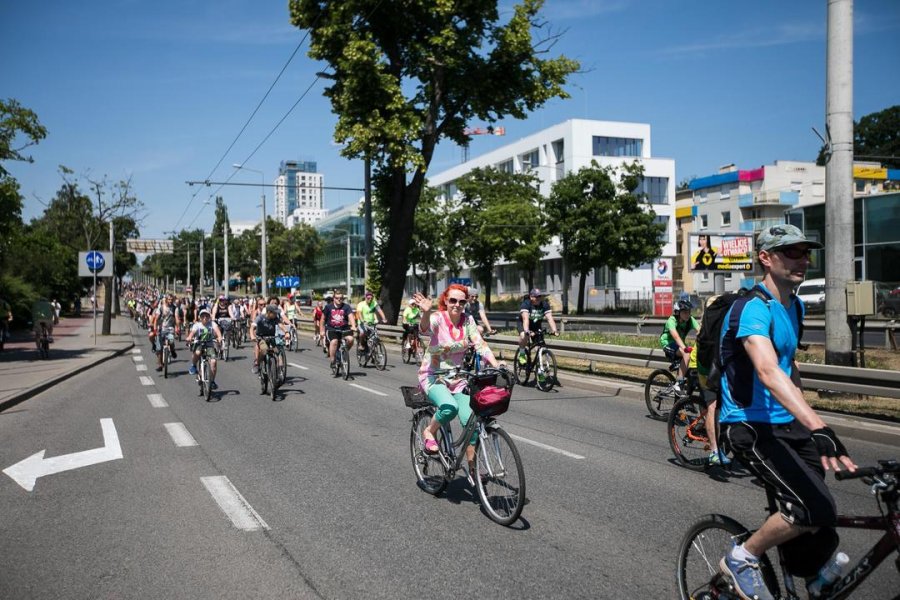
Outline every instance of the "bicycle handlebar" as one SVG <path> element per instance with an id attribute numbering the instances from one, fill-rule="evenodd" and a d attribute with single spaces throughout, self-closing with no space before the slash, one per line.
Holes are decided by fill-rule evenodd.
<path id="1" fill-rule="evenodd" d="M 881 476 L 888 474 L 900 473 L 900 462 L 893 460 L 880 461 L 879 466 L 866 467 L 862 467 L 853 472 L 847 471 L 839 471 L 835 473 L 835 478 L 839 481 L 866 477 Z"/>

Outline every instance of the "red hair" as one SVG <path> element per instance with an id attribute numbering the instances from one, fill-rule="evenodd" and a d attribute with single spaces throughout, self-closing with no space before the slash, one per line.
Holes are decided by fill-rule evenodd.
<path id="1" fill-rule="evenodd" d="M 462 292 L 465 296 L 466 299 L 468 299 L 468 288 L 461 284 L 455 283 L 447 287 L 440 295 L 438 301 L 438 305 L 440 310 L 447 311 L 447 298 L 450 291 L 455 290 Z"/>

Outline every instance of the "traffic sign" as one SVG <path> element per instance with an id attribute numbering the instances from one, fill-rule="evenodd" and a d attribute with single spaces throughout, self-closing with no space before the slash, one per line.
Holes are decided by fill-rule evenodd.
<path id="1" fill-rule="evenodd" d="M 449 278 L 449 284 L 458 284 L 466 286 L 471 286 L 472 282 L 471 278 L 464 278 L 460 277 L 458 278 Z"/>
<path id="2" fill-rule="evenodd" d="M 98 277 L 111 277 L 113 274 L 112 252 L 91 250 L 92 251 L 79 252 L 79 260 L 78 275 L 84 277 L 91 277 L 96 275 Z"/>
<path id="3" fill-rule="evenodd" d="M 280 276 L 275 278 L 275 283 L 276 287 L 282 288 L 286 288 L 297 287 L 300 285 L 300 276 Z"/>
<path id="4" fill-rule="evenodd" d="M 87 253 L 85 261 L 89 270 L 93 273 L 98 273 L 102 271 L 105 266 L 106 262 L 102 254 L 96 251 L 91 251 Z"/>

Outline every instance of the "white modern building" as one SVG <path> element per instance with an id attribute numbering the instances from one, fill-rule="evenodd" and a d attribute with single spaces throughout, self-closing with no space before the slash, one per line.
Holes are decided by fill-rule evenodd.
<path id="1" fill-rule="evenodd" d="M 675 160 L 667 158 L 657 158 L 652 155 L 650 124 L 573 119 L 558 124 L 444 171 L 429 176 L 429 184 L 442 190 L 445 196 L 450 197 L 457 193 L 455 182 L 475 168 L 492 167 L 510 172 L 533 171 L 540 179 L 540 192 L 548 197 L 553 184 L 567 174 L 589 166 L 595 160 L 599 165 L 618 167 L 637 160 L 644 166 L 644 182 L 639 192 L 645 194 L 659 221 L 666 225 L 662 257 L 674 257 L 676 252 L 674 208 L 675 198 Z M 589 275 L 586 284 L 586 307 L 599 308 L 612 304 L 615 293 L 650 299 L 652 288 L 651 264 L 634 269 L 610 272 L 604 268 Z M 546 254 L 536 275 L 534 284 L 558 298 L 562 291 L 562 263 L 557 244 L 544 247 Z M 495 267 L 492 294 L 514 294 L 527 293 L 525 280 L 514 264 L 500 264 Z M 573 276 L 569 288 L 570 306 L 574 306 L 579 279 Z"/>
<path id="2" fill-rule="evenodd" d="M 314 161 L 281 161 L 279 169 L 279 174 L 274 183 L 275 189 L 275 218 L 290 229 L 300 222 L 312 225 L 326 216 L 328 212 L 323 206 L 323 195 L 324 175 L 316 172 L 318 167 Z"/>

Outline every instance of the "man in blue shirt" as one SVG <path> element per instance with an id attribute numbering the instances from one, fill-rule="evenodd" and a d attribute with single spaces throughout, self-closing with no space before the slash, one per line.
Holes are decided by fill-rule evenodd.
<path id="1" fill-rule="evenodd" d="M 811 250 L 823 247 L 820 243 L 808 240 L 798 228 L 785 224 L 762 230 L 757 241 L 758 259 L 765 273 L 764 279 L 753 292 L 735 301 L 725 318 L 722 330 L 720 355 L 723 371 L 720 421 L 723 435 L 734 453 L 749 470 L 776 492 L 781 511 L 770 516 L 762 526 L 740 546 L 736 545 L 720 562 L 720 569 L 733 579 L 740 597 L 746 600 L 768 600 L 773 598 L 761 577 L 758 560 L 766 551 L 804 534 L 830 533 L 836 521 L 835 503 L 825 484 L 824 471 L 856 468 L 837 436 L 811 408 L 803 396 L 795 357 L 803 311 L 803 304 L 792 292 L 805 278 Z M 821 562 L 829 557 L 832 547 Z"/>

